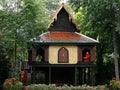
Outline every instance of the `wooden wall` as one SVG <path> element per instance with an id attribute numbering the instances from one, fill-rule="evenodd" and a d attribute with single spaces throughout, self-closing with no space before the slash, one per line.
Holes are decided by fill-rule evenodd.
<path id="1" fill-rule="evenodd" d="M 62 63 L 58 63 L 58 52 L 61 47 L 63 47 L 67 49 L 68 51 L 69 59 L 68 63 L 71 64 L 76 64 L 78 60 L 78 58 L 77 54 L 78 56 L 77 51 L 77 46 L 50 46 L 49 49 L 49 63 L 52 64 L 64 64 Z"/>
<path id="2" fill-rule="evenodd" d="M 66 62 L 64 63 L 72 64 L 76 64 L 78 62 L 82 62 L 83 60 L 83 51 L 86 47 L 85 48 L 78 46 L 56 46 L 52 45 L 54 46 L 50 46 L 43 48 L 45 49 L 41 51 L 39 48 L 39 52 L 41 53 L 37 53 L 37 49 L 33 48 L 32 50 L 28 51 L 29 55 L 28 60 L 29 58 L 29 62 L 34 61 L 36 61 L 36 58 L 38 54 L 42 55 L 43 56 L 43 60 L 41 61 L 49 62 L 51 64 L 63 64 L 64 62 L 62 63 L 61 61 L 61 63 L 58 61 L 59 57 L 58 55 L 60 54 L 58 53 L 61 48 L 66 48 L 64 49 L 68 50 L 68 62 Z M 95 47 L 88 47 L 88 49 L 91 55 L 90 61 L 93 62 L 96 60 L 96 51 Z"/>

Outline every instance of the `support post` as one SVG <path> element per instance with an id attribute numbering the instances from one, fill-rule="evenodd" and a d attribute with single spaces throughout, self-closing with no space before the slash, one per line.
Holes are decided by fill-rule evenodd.
<path id="1" fill-rule="evenodd" d="M 49 67 L 49 84 L 51 84 L 51 67 Z"/>
<path id="2" fill-rule="evenodd" d="M 88 69 L 88 77 L 87 75 L 88 79 L 88 82 L 86 83 L 90 84 L 90 66 Z"/>
<path id="3" fill-rule="evenodd" d="M 83 82 L 83 78 L 82 80 L 83 76 L 82 68 L 80 68 L 80 84 L 81 86 Z"/>
<path id="4" fill-rule="evenodd" d="M 91 67 L 91 84 L 93 87 L 95 79 L 94 74 L 94 67 L 95 66 Z"/>
<path id="5" fill-rule="evenodd" d="M 31 78 L 31 82 L 34 83 L 35 81 L 35 67 L 31 68 L 33 69 L 32 72 Z"/>
<path id="6" fill-rule="evenodd" d="M 75 69 L 75 76 L 74 74 L 75 78 L 74 84 L 76 87 L 77 83 L 77 67 L 73 68 Z"/>

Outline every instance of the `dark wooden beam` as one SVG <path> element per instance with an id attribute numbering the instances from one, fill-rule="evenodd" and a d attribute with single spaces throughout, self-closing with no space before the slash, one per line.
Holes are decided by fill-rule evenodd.
<path id="1" fill-rule="evenodd" d="M 95 65 L 93 64 L 95 63 L 91 62 L 86 63 L 82 62 L 75 64 L 51 64 L 44 62 L 32 62 L 30 65 L 34 67 L 93 67 Z"/>
<path id="2" fill-rule="evenodd" d="M 51 67 L 49 67 L 49 84 L 51 84 Z"/>
<path id="3" fill-rule="evenodd" d="M 91 70 L 91 84 L 93 87 L 95 83 L 94 82 L 95 79 L 94 74 L 94 67 L 92 67 Z"/>
<path id="4" fill-rule="evenodd" d="M 75 87 L 77 84 L 77 67 L 75 67 L 74 70 L 75 71 L 74 74 L 74 80 L 75 78 L 74 83 Z"/>
<path id="5" fill-rule="evenodd" d="M 31 78 L 32 76 L 31 81 L 33 84 L 35 81 L 35 68 L 33 66 L 32 71 L 32 73 Z"/>

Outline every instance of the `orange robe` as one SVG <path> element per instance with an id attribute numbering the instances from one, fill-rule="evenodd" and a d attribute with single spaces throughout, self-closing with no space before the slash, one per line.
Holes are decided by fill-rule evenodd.
<path id="1" fill-rule="evenodd" d="M 89 62 L 90 57 L 91 57 L 89 53 L 87 54 L 85 54 L 84 61 L 85 62 Z"/>
<path id="2" fill-rule="evenodd" d="M 28 82 L 27 81 L 27 71 L 25 70 L 23 70 L 21 74 L 22 74 L 21 77 L 21 81 L 24 83 Z"/>

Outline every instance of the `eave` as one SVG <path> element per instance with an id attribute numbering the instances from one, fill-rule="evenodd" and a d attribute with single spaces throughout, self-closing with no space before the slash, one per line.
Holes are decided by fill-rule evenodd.
<path id="1" fill-rule="evenodd" d="M 77 41 L 30 41 L 29 43 L 37 44 L 44 45 L 52 45 L 50 44 L 55 45 L 57 44 L 58 45 L 64 45 L 62 44 L 67 45 L 97 45 L 99 43 L 97 42 L 91 42 Z"/>

